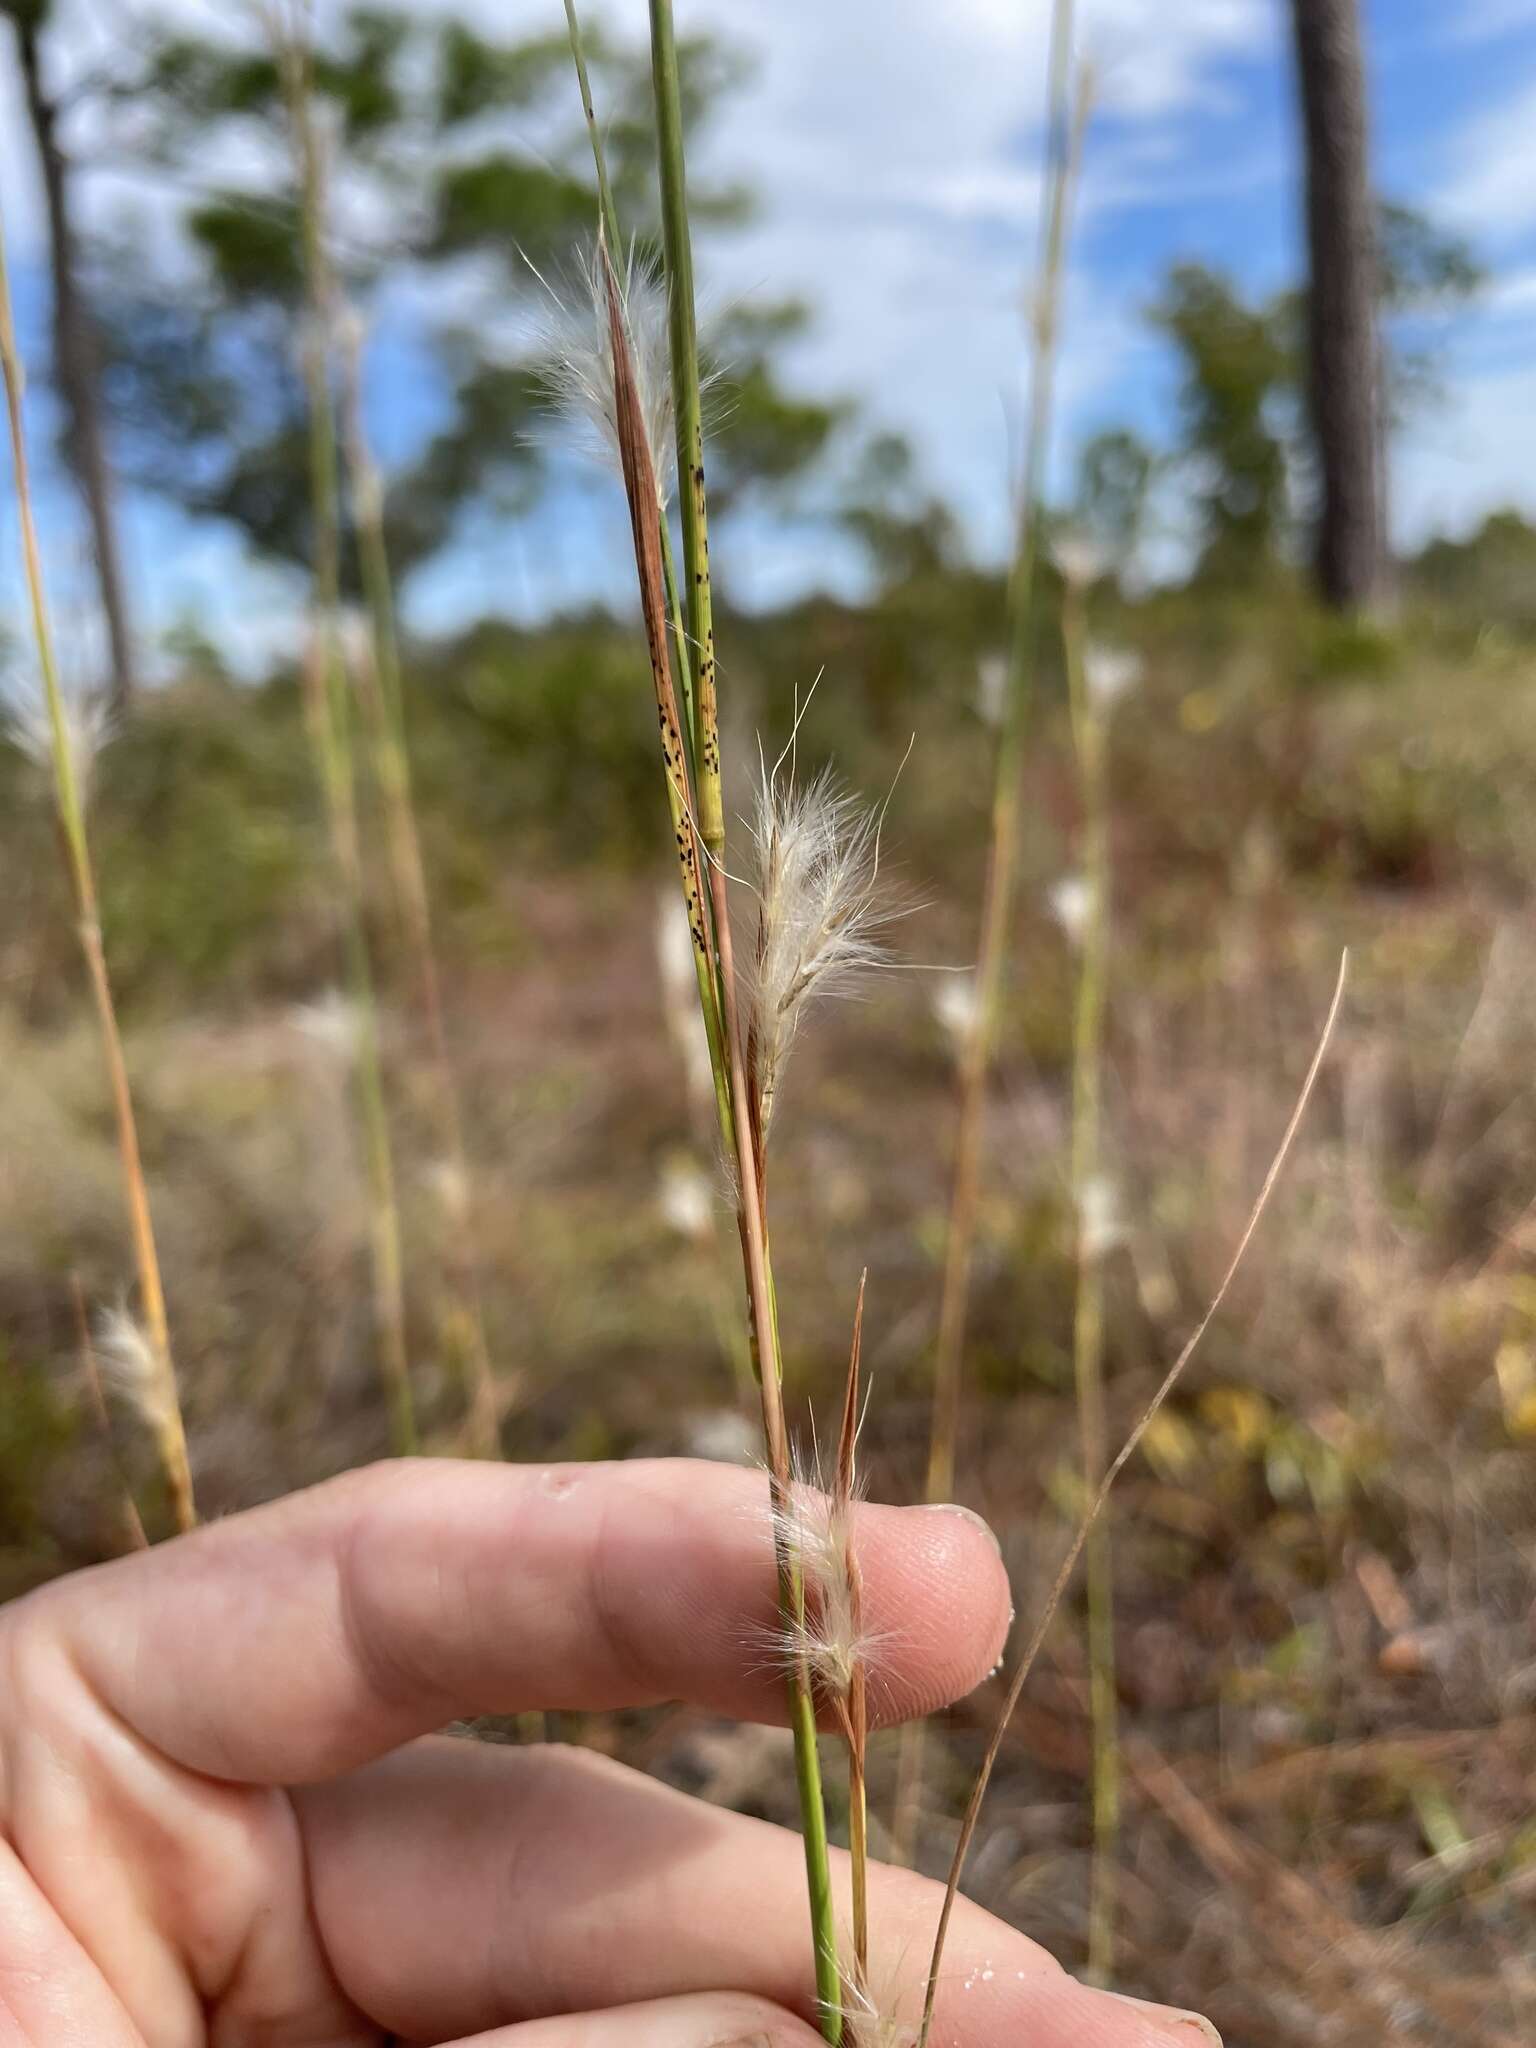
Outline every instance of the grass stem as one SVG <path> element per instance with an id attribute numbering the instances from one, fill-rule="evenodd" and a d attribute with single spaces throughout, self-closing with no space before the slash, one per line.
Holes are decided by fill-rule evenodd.
<path id="1" fill-rule="evenodd" d="M 1008 590 L 1010 638 L 1002 721 L 993 762 L 993 785 L 976 970 L 976 999 L 961 1047 L 957 1078 L 957 1113 L 933 1381 L 925 1494 L 929 1502 L 944 1502 L 953 1496 L 963 1380 L 962 1370 L 979 1204 L 984 1113 L 997 1042 L 1011 935 L 1020 831 L 1022 762 L 1034 682 L 1039 549 L 1045 469 L 1054 403 L 1055 360 L 1065 253 L 1086 112 L 1085 93 L 1072 105 L 1073 0 L 1054 0 L 1049 70 L 1047 146 L 1031 339 L 1032 372 L 1014 557 Z M 901 1863 L 913 1861 L 920 1821 L 926 1745 L 925 1724 L 913 1721 L 901 1733 L 892 1851 Z"/>
<path id="2" fill-rule="evenodd" d="M 274 4 L 266 11 L 284 86 L 299 188 L 301 236 L 308 320 L 301 353 L 308 399 L 311 506 L 314 524 L 313 637 L 310 655 L 310 721 L 332 852 L 347 988 L 355 1022 L 353 1055 L 368 1195 L 374 1318 L 393 1449 L 402 1456 L 417 1449 L 418 1437 L 407 1347 L 402 1243 L 370 948 L 367 932 L 348 687 L 338 628 L 340 585 L 340 470 L 328 340 L 334 327 L 335 291 L 325 244 L 325 164 L 311 104 L 311 56 L 299 22 L 287 26 Z"/>
<path id="3" fill-rule="evenodd" d="M 668 287 L 679 498 L 683 545 L 683 577 L 689 625 L 689 649 L 693 688 L 699 825 L 707 854 L 716 861 L 723 856 L 725 833 L 718 720 L 701 389 L 690 224 L 688 215 L 681 88 L 671 0 L 650 0 L 652 59 L 657 121 L 663 236 Z"/>
<path id="4" fill-rule="evenodd" d="M 371 659 L 360 696 L 369 721 L 396 896 L 427 1034 L 436 1140 L 454 1190 L 445 1235 L 450 1314 L 445 1319 L 467 1386 L 470 1444 L 479 1456 L 500 1455 L 500 1412 L 485 1331 L 472 1188 L 455 1072 L 448 1037 L 428 886 L 415 807 L 392 576 L 384 526 L 384 495 L 363 419 L 362 332 L 356 320 L 345 322 L 341 338 L 342 418 L 363 582 L 369 616 Z"/>
<path id="5" fill-rule="evenodd" d="M 1072 1193 L 1076 1212 L 1077 1275 L 1074 1323 L 1074 1369 L 1084 1490 L 1090 1499 L 1102 1480 L 1107 1454 L 1103 1356 L 1103 1242 L 1094 1218 L 1102 1165 L 1102 1087 L 1104 1019 L 1107 999 L 1111 886 L 1107 765 L 1108 718 L 1087 678 L 1083 587 L 1069 576 L 1063 596 L 1063 642 L 1082 799 L 1082 865 L 1088 906 L 1081 936 L 1073 1040 Z M 1093 1853 L 1089 1913 L 1088 1974 L 1095 1983 L 1107 1984 L 1112 1978 L 1121 1779 L 1114 1629 L 1114 1597 L 1111 1523 L 1106 1513 L 1096 1520 L 1085 1549 L 1092 1762 Z"/>
<path id="6" fill-rule="evenodd" d="M 1291 1113 L 1239 1239 L 1208 1306 L 1104 1474 L 1068 1546 L 1043 1607 L 1016 1666 L 969 1797 L 954 1848 L 928 1972 L 917 2048 L 930 2048 L 939 1982 L 953 1909 L 990 1782 L 1006 1733 L 1072 1578 L 1115 1485 L 1169 1399 L 1227 1299 L 1289 1159 L 1323 1069 L 1343 1007 L 1349 964 L 1347 952 L 1343 957 L 1324 1024 Z"/>
<path id="7" fill-rule="evenodd" d="M 139 1291 L 139 1307 L 157 1381 L 152 1407 L 158 1456 L 172 1518 L 178 1531 L 190 1530 L 197 1519 L 184 1422 L 177 1388 L 164 1291 L 128 1071 L 103 944 L 96 883 L 85 817 L 85 799 L 56 658 L 34 513 L 24 418 L 25 376 L 15 332 L 4 236 L 0 227 L 0 345 L 25 574 L 38 661 L 48 715 L 55 803 L 81 946 L 97 1019 L 112 1104 L 121 1172 Z"/>

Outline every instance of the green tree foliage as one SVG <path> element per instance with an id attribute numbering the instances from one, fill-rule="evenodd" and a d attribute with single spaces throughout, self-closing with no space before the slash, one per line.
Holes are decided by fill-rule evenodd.
<path id="1" fill-rule="evenodd" d="M 1188 479 L 1198 521 L 1198 576 L 1225 583 L 1250 581 L 1286 554 L 1291 541 L 1295 510 L 1312 488 L 1303 430 L 1304 300 L 1296 289 L 1253 300 L 1222 272 L 1194 263 L 1172 268 L 1148 314 L 1151 323 L 1173 346 L 1179 371 L 1179 437 L 1164 461 Z M 1479 289 L 1484 273 L 1466 244 L 1410 208 L 1386 202 L 1380 208 L 1377 253 L 1389 420 L 1395 427 L 1437 396 L 1440 322 Z M 1112 429 L 1084 451 L 1080 493 L 1086 502 L 1126 492 L 1143 508 L 1152 476 L 1133 437 Z"/>
<path id="2" fill-rule="evenodd" d="M 1203 266 L 1185 263 L 1172 269 L 1149 318 L 1173 344 L 1180 361 L 1181 456 L 1191 464 L 1202 541 L 1199 572 L 1218 581 L 1243 580 L 1275 555 L 1285 524 L 1287 475 L 1286 416 L 1294 406 L 1299 364 L 1292 296 L 1257 306 L 1247 303 L 1229 279 Z"/>
<path id="3" fill-rule="evenodd" d="M 924 485 L 909 443 L 901 435 L 887 432 L 873 434 L 860 452 L 846 487 L 840 517 L 843 528 L 861 543 L 881 587 L 888 590 L 958 567 L 961 552 L 958 528 L 950 508 Z"/>
<path id="4" fill-rule="evenodd" d="M 379 419 L 379 439 L 391 471 L 386 520 L 392 555 L 401 576 L 431 559 L 477 511 L 526 512 L 548 475 L 536 333 L 545 278 L 557 279 L 596 223 L 590 159 L 563 32 L 514 42 L 490 41 L 463 21 L 366 5 L 350 9 L 315 50 L 314 90 L 330 168 L 333 256 L 350 305 L 408 356 L 395 381 L 406 416 Z M 125 150 L 158 166 L 181 199 L 174 245 L 146 266 L 146 234 L 98 249 L 99 294 L 112 341 L 107 385 L 130 477 L 198 514 L 234 523 L 262 555 L 302 563 L 310 553 L 303 391 L 296 350 L 302 292 L 298 218 L 276 64 L 243 13 L 209 37 L 163 33 L 109 94 Z M 733 315 L 723 336 L 722 485 L 736 499 L 760 483 L 783 489 L 823 452 L 843 410 L 794 400 L 780 387 L 771 358 L 800 315 L 795 307 Z M 593 36 L 588 50 L 605 116 L 605 146 L 621 216 L 643 246 L 657 239 L 650 73 L 643 51 Z M 738 62 L 713 42 L 695 38 L 681 50 L 686 117 L 699 124 L 742 76 Z M 748 210 L 739 190 L 699 187 L 695 218 L 728 226 Z M 210 184 L 203 167 L 239 161 L 245 174 Z"/>
<path id="5" fill-rule="evenodd" d="M 1124 565 L 1133 558 L 1145 532 L 1151 491 L 1158 468 L 1158 457 L 1136 433 L 1124 428 L 1110 428 L 1093 436 L 1079 452 L 1074 520 L 1115 564 Z"/>

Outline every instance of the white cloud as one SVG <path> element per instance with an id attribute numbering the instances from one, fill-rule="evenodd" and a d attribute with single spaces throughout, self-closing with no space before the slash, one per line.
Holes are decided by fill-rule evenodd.
<path id="1" fill-rule="evenodd" d="M 1536 405 L 1528 366 L 1536 347 L 1536 273 L 1526 273 L 1521 291 L 1506 306 L 1495 337 L 1485 329 L 1471 329 L 1447 366 L 1447 387 L 1443 399 L 1410 427 L 1393 458 L 1396 537 L 1405 545 L 1418 545 L 1437 532 L 1466 533 L 1490 512 L 1508 506 L 1531 509 L 1536 471 Z M 1482 362 L 1473 351 L 1487 349 L 1491 338 L 1498 342 Z"/>
<path id="2" fill-rule="evenodd" d="M 1531 173 L 1531 138 L 1536 132 L 1536 74 L 1534 70 L 1517 79 L 1513 87 L 1474 113 L 1449 140 L 1442 154 L 1445 170 L 1434 189 L 1433 199 L 1437 212 L 1475 235 L 1505 238 L 1536 227 L 1536 192 Z"/>

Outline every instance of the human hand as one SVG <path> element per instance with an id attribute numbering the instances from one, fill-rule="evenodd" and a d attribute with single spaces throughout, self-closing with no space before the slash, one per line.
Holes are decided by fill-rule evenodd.
<path id="1" fill-rule="evenodd" d="M 683 1699 L 738 1718 L 779 1721 L 783 1686 L 753 1665 L 752 1636 L 773 1626 L 774 1571 L 758 1476 L 681 1460 L 535 1469 L 437 1461 L 377 1466 L 44 1588 L 0 1611 L 0 2048 L 366 2048 L 478 2038 L 478 2048 L 815 2048 L 801 1845 L 784 1830 L 711 1808 L 583 1751 L 485 1745 L 428 1734 L 456 1717 L 533 1709 L 591 1710 Z M 928 1711 L 974 1686 L 1000 1654 L 1009 1614 L 1006 1577 L 987 1534 L 961 1513 L 869 1507 L 858 1512 L 869 1623 L 890 1639 L 886 1719 Z M 1200 2048 L 1206 2024 L 1082 1988 L 1026 1938 L 962 1902 L 948 1944 L 934 2048 Z M 877 1971 L 924 1969 L 939 1889 L 901 1871 L 871 1873 Z"/>

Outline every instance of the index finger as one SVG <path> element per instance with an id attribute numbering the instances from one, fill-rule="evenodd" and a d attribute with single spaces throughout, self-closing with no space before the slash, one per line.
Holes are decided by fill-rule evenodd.
<path id="1" fill-rule="evenodd" d="M 738 1719 L 782 1720 L 785 1690 L 766 1651 L 775 1621 L 775 1575 L 763 1476 L 691 1460 L 526 1468 L 446 1461 L 408 1461 L 371 1468 L 49 1587 L 8 1611 L 2 1626 L 50 1630 L 101 1699 L 160 1752 L 200 1773 L 245 1783 L 314 1783 L 460 1717 L 536 1709 L 600 1709 L 683 1698 Z M 990 1533 L 963 1512 L 862 1506 L 857 1525 L 869 1628 L 884 1650 L 875 1704 L 886 1720 L 926 1712 L 972 1688 L 998 1659 L 1009 1620 L 1008 1581 Z"/>

